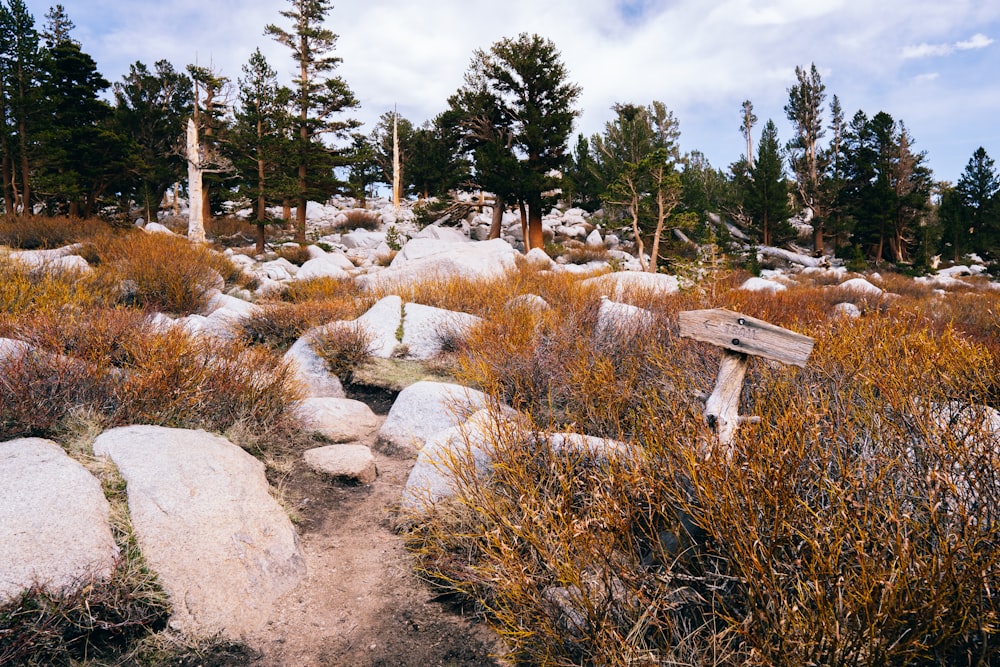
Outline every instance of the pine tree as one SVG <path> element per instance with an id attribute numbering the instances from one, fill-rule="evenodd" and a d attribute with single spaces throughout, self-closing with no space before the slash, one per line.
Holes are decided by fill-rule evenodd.
<path id="1" fill-rule="evenodd" d="M 788 223 L 790 215 L 788 186 L 785 175 L 776 125 L 769 119 L 765 125 L 758 146 L 758 155 L 747 186 L 745 205 L 762 245 L 771 246 L 794 237 L 794 231 Z"/>
<path id="2" fill-rule="evenodd" d="M 58 3 L 47 12 L 46 17 L 47 21 L 45 29 L 42 34 L 46 41 L 48 46 L 51 47 L 61 42 L 68 41 L 75 42 L 69 34 L 76 26 L 70 19 L 63 5 Z"/>
<path id="3" fill-rule="evenodd" d="M 605 132 L 592 138 L 595 162 L 604 187 L 602 199 L 609 207 L 624 210 L 629 217 L 638 248 L 639 259 L 643 270 L 656 272 L 661 235 L 666 221 L 680 201 L 682 190 L 680 177 L 677 172 L 679 127 L 675 117 L 662 102 L 655 101 L 647 107 L 625 104 L 615 104 L 616 118 L 606 123 Z M 643 234 L 652 234 L 651 262 L 646 263 Z"/>
<path id="4" fill-rule="evenodd" d="M 45 53 L 45 67 L 40 86 L 41 104 L 47 121 L 38 129 L 36 181 L 39 198 L 47 201 L 49 210 L 61 209 L 73 216 L 93 214 L 99 197 L 108 189 L 124 159 L 125 142 L 108 127 L 113 110 L 99 95 L 111 85 L 97 70 L 96 63 L 68 33 L 73 23 L 62 13 L 55 17 L 57 24 L 49 26 L 47 31 L 50 41 Z"/>
<path id="5" fill-rule="evenodd" d="M 789 100 L 784 109 L 796 132 L 795 138 L 789 142 L 790 162 L 797 181 L 797 190 L 801 204 L 813 210 L 814 252 L 822 253 L 824 249 L 824 227 L 826 212 L 820 184 L 820 176 L 823 171 L 819 141 L 825 134 L 823 126 L 823 103 L 825 99 L 825 87 L 816 66 L 812 64 L 808 72 L 803 67 L 795 67 L 797 83 L 788 90 Z"/>
<path id="6" fill-rule="evenodd" d="M 985 254 L 995 258 L 1000 242 L 1000 223 L 997 197 L 1000 190 L 1000 178 L 997 173 L 994 162 L 983 147 L 978 147 L 970 159 L 956 185 L 955 189 L 960 199 L 968 225 L 968 241 L 970 251 Z"/>
<path id="7" fill-rule="evenodd" d="M 291 50 L 293 59 L 299 67 L 298 75 L 293 81 L 295 92 L 293 103 L 298 111 L 292 123 L 294 128 L 297 187 L 296 198 L 297 202 L 295 240 L 302 245 L 306 242 L 306 206 L 309 199 L 325 199 L 343 186 L 334 176 L 334 169 L 344 163 L 344 154 L 325 145 L 320 139 L 327 134 L 340 139 L 348 139 L 350 131 L 360 125 L 357 121 L 346 119 L 334 120 L 344 110 L 356 107 L 358 103 L 346 82 L 331 73 L 341 64 L 342 58 L 332 56 L 338 36 L 322 26 L 332 6 L 329 0 L 288 0 L 292 8 L 279 13 L 292 22 L 292 32 L 272 24 L 266 27 L 266 33 Z"/>
<path id="8" fill-rule="evenodd" d="M 147 220 L 155 220 L 159 204 L 167 188 L 186 176 L 186 162 L 180 149 L 185 120 L 192 116 L 193 88 L 191 80 L 185 75 L 176 71 L 170 62 L 162 60 L 156 63 L 152 72 L 141 61 L 131 65 L 129 73 L 113 85 L 115 101 L 114 125 L 118 134 L 129 138 L 128 167 L 122 178 L 122 194 L 128 201 L 139 203 Z"/>
<path id="9" fill-rule="evenodd" d="M 428 121 L 414 131 L 410 141 L 410 151 L 407 170 L 403 173 L 406 177 L 407 190 L 418 197 L 425 198 L 444 195 L 456 188 L 469 177 L 468 163 L 460 153 L 460 139 L 456 130 L 445 125 L 442 115 L 438 115 L 433 121 Z"/>
<path id="10" fill-rule="evenodd" d="M 832 236 L 836 251 L 851 231 L 850 218 L 844 214 L 841 204 L 841 192 L 844 186 L 843 143 L 846 126 L 843 109 L 838 96 L 833 95 L 830 106 L 831 120 L 828 128 L 831 132 L 831 142 L 824 154 L 823 161 L 827 168 L 826 174 L 821 180 L 822 199 L 826 204 L 826 216 L 823 222 L 825 232 Z"/>
<path id="11" fill-rule="evenodd" d="M 376 157 L 376 150 L 369 137 L 361 133 L 353 133 L 352 138 L 352 143 L 349 155 L 348 184 L 350 195 L 358 200 L 358 204 L 361 208 L 365 208 L 368 194 L 368 188 L 381 181 L 382 170 Z"/>
<path id="12" fill-rule="evenodd" d="M 234 113 L 233 135 L 227 145 L 229 154 L 237 171 L 239 183 L 239 193 L 251 201 L 257 226 L 256 249 L 258 254 L 264 253 L 266 238 L 267 206 L 278 203 L 294 194 L 297 184 L 290 174 L 292 167 L 288 160 L 291 150 L 291 141 L 288 135 L 291 123 L 287 108 L 292 92 L 287 88 L 279 85 L 276 73 L 258 47 L 242 69 L 243 75 L 238 81 L 237 103 Z"/>
<path id="13" fill-rule="evenodd" d="M 592 212 L 597 210 L 601 204 L 600 200 L 601 188 L 598 181 L 597 168 L 592 156 L 590 144 L 586 136 L 579 134 L 573 151 L 572 158 L 563 177 L 563 193 L 569 204 Z"/>
<path id="14" fill-rule="evenodd" d="M 844 209 L 853 219 L 855 244 L 877 263 L 886 260 L 897 262 L 908 261 L 910 247 L 916 242 L 917 228 L 928 207 L 932 182 L 931 173 L 924 164 L 925 154 L 912 151 L 913 141 L 904 125 L 895 121 L 890 114 L 881 111 L 869 120 L 863 112 L 858 111 L 845 132 L 843 143 L 845 181 L 841 194 Z"/>
<path id="15" fill-rule="evenodd" d="M 526 248 L 542 247 L 542 221 L 543 193 L 554 189 L 558 182 L 550 174 L 565 167 L 567 143 L 577 111 L 572 108 L 580 94 L 580 88 L 568 81 L 568 74 L 554 43 L 537 35 L 522 33 L 516 39 L 508 38 L 495 43 L 488 52 L 477 51 L 465 76 L 466 83 L 449 101 L 453 112 L 457 114 L 474 154 L 477 176 L 481 183 L 499 186 L 494 192 L 502 202 L 508 196 L 516 198 L 526 207 Z"/>
<path id="16" fill-rule="evenodd" d="M 6 211 L 30 213 L 32 209 L 32 176 L 34 169 L 34 134 L 41 119 L 37 114 L 40 92 L 38 84 L 42 65 L 42 54 L 39 35 L 35 27 L 34 19 L 23 0 L 8 0 L 6 5 L 0 4 L 0 68 L 0 103 L 4 128 L 1 148 L 4 156 L 2 170 L 4 183 Z"/>

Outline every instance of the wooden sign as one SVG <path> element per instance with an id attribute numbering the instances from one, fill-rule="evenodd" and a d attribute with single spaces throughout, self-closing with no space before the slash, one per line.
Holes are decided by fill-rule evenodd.
<path id="1" fill-rule="evenodd" d="M 736 352 L 763 357 L 787 364 L 804 367 L 813 348 L 814 339 L 751 317 L 724 308 L 679 312 L 680 336 L 722 347 Z"/>

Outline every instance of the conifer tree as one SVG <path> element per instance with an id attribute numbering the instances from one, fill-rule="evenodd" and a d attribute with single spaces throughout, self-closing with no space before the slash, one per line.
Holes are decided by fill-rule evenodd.
<path id="1" fill-rule="evenodd" d="M 256 225 L 256 252 L 264 253 L 266 239 L 267 207 L 294 195 L 296 183 L 291 175 L 289 130 L 292 125 L 287 106 L 292 92 L 278 83 L 277 75 L 258 47 L 242 69 L 243 75 L 238 82 L 237 104 L 234 113 L 235 122 L 232 139 L 227 145 L 238 175 L 240 194 L 251 201 Z"/>
<path id="2" fill-rule="evenodd" d="M 405 175 L 408 191 L 420 198 L 427 198 L 431 196 L 443 196 L 466 180 L 469 175 L 467 160 L 460 154 L 458 134 L 456 130 L 445 125 L 441 114 L 431 121 L 427 121 L 414 131 L 411 140 L 411 151 Z"/>
<path id="3" fill-rule="evenodd" d="M 760 241 L 765 246 L 775 245 L 794 236 L 794 232 L 788 222 L 790 214 L 788 190 L 776 127 L 773 121 L 769 119 L 763 129 L 758 147 L 758 154 L 754 167 L 750 172 L 751 177 L 748 182 L 745 203 L 746 209 L 754 225 Z"/>
<path id="4" fill-rule="evenodd" d="M 1000 206 L 998 200 L 1000 189 L 1000 177 L 997 173 L 994 160 L 989 156 L 984 148 L 980 146 L 972 155 L 955 187 L 968 221 L 969 246 L 972 251 L 985 254 L 993 258 L 997 258 L 997 252 L 1000 247 Z"/>
<path id="5" fill-rule="evenodd" d="M 823 125 L 823 105 L 825 98 L 825 88 L 817 67 L 813 63 L 808 71 L 802 67 L 795 67 L 797 83 L 788 90 L 789 100 L 784 109 L 797 134 L 788 144 L 791 165 L 796 178 L 798 195 L 801 204 L 813 210 L 814 252 L 822 253 L 824 249 L 824 224 L 826 212 L 821 190 L 822 156 L 818 141 L 826 134 Z"/>
<path id="6" fill-rule="evenodd" d="M 580 88 L 568 81 L 568 73 L 553 42 L 539 36 L 522 33 L 516 38 L 507 38 L 493 44 L 489 51 L 477 51 L 465 76 L 465 84 L 450 100 L 451 109 L 461 117 L 466 136 L 474 139 L 477 173 L 484 170 L 497 170 L 510 176 L 500 179 L 510 184 L 494 194 L 514 196 L 526 207 L 526 248 L 542 247 L 542 219 L 543 193 L 557 187 L 557 181 L 550 174 L 565 167 L 567 143 L 577 111 L 573 107 L 580 94 Z"/>
<path id="7" fill-rule="evenodd" d="M 172 184 L 182 179 L 186 173 L 186 162 L 179 150 L 184 132 L 184 121 L 192 115 L 193 89 L 191 80 L 184 74 L 176 71 L 167 60 L 156 61 L 153 72 L 142 62 L 131 64 L 129 73 L 113 85 L 115 104 L 114 122 L 117 133 L 129 138 L 128 166 L 123 178 L 121 195 L 127 200 L 139 203 L 147 220 L 155 220 L 158 207 L 165 191 Z"/>
<path id="8" fill-rule="evenodd" d="M 39 109 L 46 118 L 37 130 L 37 164 L 35 176 L 39 200 L 45 200 L 50 211 L 61 210 L 73 216 L 94 214 L 99 196 L 104 194 L 118 174 L 124 161 L 125 142 L 108 127 L 113 110 L 99 95 L 111 85 L 97 70 L 96 63 L 69 34 L 74 25 L 60 5 L 48 14 L 49 22 L 44 33 L 47 42 L 39 90 L 41 98 Z"/>
<path id="9" fill-rule="evenodd" d="M 629 217 L 637 246 L 640 264 L 645 271 L 656 272 L 660 241 L 666 220 L 680 202 L 682 191 L 680 176 L 677 172 L 679 127 L 675 117 L 662 102 L 655 101 L 647 107 L 621 103 L 615 105 L 616 118 L 606 123 L 605 132 L 592 138 L 595 162 L 604 186 L 603 201 L 609 206 L 624 210 Z M 651 235 L 652 244 L 649 264 L 645 258 L 644 235 Z"/>
<path id="10" fill-rule="evenodd" d="M 298 66 L 298 75 L 293 79 L 295 115 L 293 121 L 297 186 L 296 197 L 297 202 L 295 240 L 302 245 L 306 242 L 306 206 L 309 198 L 324 199 L 343 186 L 334 176 L 334 169 L 345 163 L 344 153 L 324 144 L 321 139 L 328 134 L 340 139 L 348 139 L 350 131 L 359 125 L 358 121 L 339 118 L 339 113 L 359 105 L 345 80 L 332 74 L 343 60 L 333 54 L 338 36 L 322 25 L 332 7 L 330 0 L 289 0 L 291 8 L 279 14 L 291 21 L 292 27 L 290 31 L 273 24 L 266 26 L 266 33 L 291 50 L 293 59 Z"/>
<path id="11" fill-rule="evenodd" d="M 5 205 L 8 212 L 30 213 L 32 204 L 32 181 L 36 124 L 40 91 L 38 86 L 42 63 L 40 37 L 35 27 L 35 21 L 23 0 L 7 0 L 6 4 L 0 3 L 0 78 L 0 116 L 3 126 L 2 150 L 4 158 L 2 166 Z"/>

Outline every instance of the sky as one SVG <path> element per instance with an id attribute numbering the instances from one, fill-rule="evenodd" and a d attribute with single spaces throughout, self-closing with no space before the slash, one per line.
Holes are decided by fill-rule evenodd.
<path id="1" fill-rule="evenodd" d="M 798 67 L 815 63 L 826 87 L 827 101 L 836 93 L 848 119 L 859 109 L 870 117 L 882 110 L 904 122 L 938 180 L 956 181 L 979 145 L 1000 161 L 1000 0 L 422 0 L 335 0 L 325 25 L 339 35 L 335 54 L 344 60 L 337 73 L 345 79 L 362 105 L 350 113 L 370 130 L 380 115 L 396 106 L 401 115 L 417 125 L 445 110 L 447 97 L 460 87 L 474 51 L 526 31 L 553 40 L 573 82 L 583 88 L 574 135 L 601 133 L 615 103 L 647 104 L 662 100 L 679 120 L 681 152 L 701 151 L 714 167 L 726 168 L 746 151 L 740 129 L 742 100 L 750 99 L 761 122 L 754 128 L 755 144 L 767 118 L 776 121 L 782 143 L 793 136 L 783 110 Z M 280 12 L 291 7 L 287 0 L 61 0 L 76 28 L 73 34 L 109 81 L 119 81 L 131 63 L 170 60 L 178 70 L 196 62 L 236 81 L 251 52 L 258 46 L 286 83 L 295 69 L 288 50 L 263 34 L 268 22 L 291 28 Z M 25 0 L 40 29 L 54 1 Z"/>

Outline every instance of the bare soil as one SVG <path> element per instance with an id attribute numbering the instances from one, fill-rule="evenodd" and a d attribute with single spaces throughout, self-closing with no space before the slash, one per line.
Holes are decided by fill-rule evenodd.
<path id="1" fill-rule="evenodd" d="M 280 610 L 262 634 L 249 643 L 261 652 L 261 658 L 251 664 L 263 667 L 295 666 L 394 667 L 465 667 L 496 666 L 503 664 L 491 656 L 502 654 L 502 645 L 493 632 L 458 609 L 433 601 L 437 593 L 414 574 L 414 561 L 404 544 L 403 537 L 392 530 L 392 509 L 399 499 L 414 460 L 376 455 L 378 481 L 364 487 L 322 479 L 299 462 L 284 483 L 284 495 L 298 505 L 301 546 L 307 569 L 306 580 L 281 603 Z"/>

